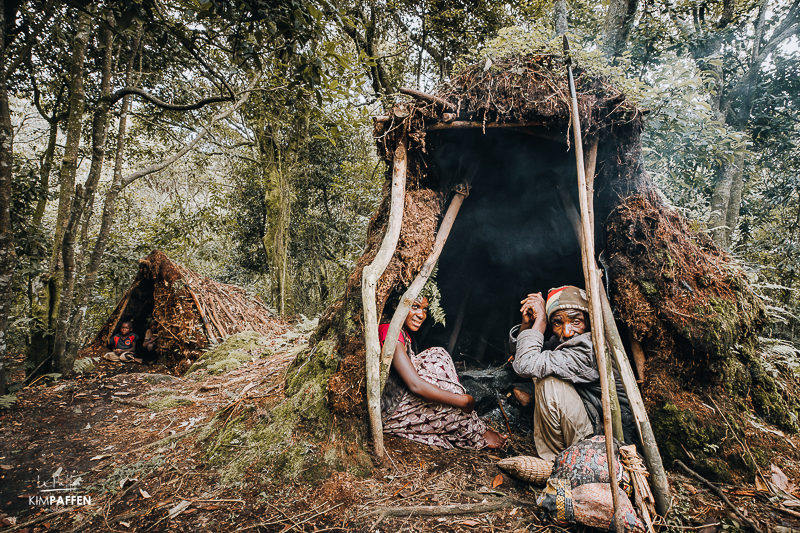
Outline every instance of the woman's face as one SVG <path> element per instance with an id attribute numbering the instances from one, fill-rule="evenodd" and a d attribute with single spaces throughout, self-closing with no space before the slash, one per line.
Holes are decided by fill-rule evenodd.
<path id="1" fill-rule="evenodd" d="M 415 300 L 407 316 L 404 324 L 406 329 L 413 332 L 417 332 L 427 317 L 429 304 L 427 298 L 423 297 Z"/>

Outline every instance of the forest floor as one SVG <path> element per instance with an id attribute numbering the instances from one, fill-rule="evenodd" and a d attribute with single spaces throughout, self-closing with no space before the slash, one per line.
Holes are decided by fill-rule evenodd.
<path id="1" fill-rule="evenodd" d="M 292 349 L 306 340 L 302 334 L 272 338 L 272 356 L 254 359 L 229 372 L 197 378 L 169 376 L 165 368 L 103 362 L 85 374 L 52 382 L 42 380 L 20 391 L 15 406 L 0 413 L 0 532 L 87 531 L 146 532 L 171 531 L 216 532 L 431 531 L 446 533 L 473 531 L 510 532 L 564 530 L 548 521 L 534 503 L 541 489 L 504 474 L 495 463 L 501 458 L 530 450 L 532 444 L 514 435 L 512 451 L 447 451 L 419 445 L 405 439 L 387 438 L 386 444 L 391 461 L 388 467 L 374 469 L 371 477 L 359 478 L 343 472 L 315 484 L 297 481 L 267 482 L 250 470 L 239 482 L 222 484 L 220 473 L 207 465 L 197 431 L 221 413 L 228 421 L 244 404 L 269 408 L 283 396 L 283 371 L 291 360 Z M 772 476 L 772 487 L 749 484 L 719 486 L 736 508 L 764 532 L 793 533 L 788 528 L 800 530 L 800 502 L 793 494 L 800 466 L 788 458 Z M 675 498 L 672 512 L 658 530 L 717 532 L 724 528 L 744 529 L 729 507 L 704 485 L 672 471 L 669 476 Z M 64 505 L 43 503 L 44 497 L 71 495 L 91 497 L 91 505 Z M 787 437 L 787 449 L 800 446 L 800 437 Z M 572 530 L 591 530 L 580 525 Z"/>

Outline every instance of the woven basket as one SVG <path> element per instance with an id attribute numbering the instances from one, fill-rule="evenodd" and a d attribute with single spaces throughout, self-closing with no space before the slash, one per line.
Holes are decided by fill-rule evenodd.
<path id="1" fill-rule="evenodd" d="M 528 456 L 518 456 L 516 457 L 501 459 L 498 463 L 499 467 L 510 474 L 524 481 L 530 482 L 539 485 L 544 485 L 552 472 L 552 465 L 540 458 Z"/>

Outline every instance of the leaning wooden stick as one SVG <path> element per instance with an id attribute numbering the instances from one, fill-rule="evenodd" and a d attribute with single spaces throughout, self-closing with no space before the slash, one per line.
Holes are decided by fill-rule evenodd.
<path id="1" fill-rule="evenodd" d="M 468 184 L 463 184 L 455 192 L 445 216 L 439 228 L 431 254 L 427 258 L 420 271 L 401 299 L 390 323 L 384 343 L 381 358 L 381 391 L 386 380 L 403 323 L 412 305 L 430 276 L 448 237 L 453 224 L 464 199 L 468 194 Z"/>
<path id="2" fill-rule="evenodd" d="M 568 191 L 561 184 L 557 184 L 557 188 L 561 196 L 562 201 L 568 219 L 573 227 L 576 238 L 580 244 L 582 241 L 581 218 Z M 616 390 L 616 386 L 609 388 L 613 434 L 619 440 L 624 440 L 621 418 L 621 410 Z M 610 383 L 613 379 L 613 371 L 607 361 L 606 372 Z M 610 345 L 613 346 L 613 337 L 606 328 L 605 333 Z M 588 276 L 587 269 L 587 262 L 584 261 L 584 276 Z M 599 292 L 604 295 L 602 285 Z"/>
<path id="3" fill-rule="evenodd" d="M 614 512 L 614 525 L 617 533 L 625 533 L 619 499 L 615 458 L 608 374 L 602 370 L 606 368 L 606 352 L 602 324 L 602 311 L 599 296 L 599 274 L 595 260 L 593 237 L 586 183 L 578 103 L 571 66 L 568 41 L 566 35 L 563 39 L 570 93 L 570 100 L 577 168 L 582 235 L 581 242 L 582 255 L 586 274 L 586 285 L 589 290 L 590 319 L 593 344 L 598 364 L 601 388 L 607 459 Z"/>
<path id="4" fill-rule="evenodd" d="M 391 200 L 387 230 L 378 253 L 372 263 L 362 270 L 362 304 L 364 312 L 364 325 L 365 333 L 368 412 L 376 457 L 382 461 L 385 455 L 380 407 L 381 386 L 380 373 L 380 346 L 379 342 L 377 308 L 375 297 L 377 283 L 394 254 L 399 238 L 404 207 L 407 159 L 406 149 L 407 135 L 403 133 L 394 154 Z"/>
<path id="5" fill-rule="evenodd" d="M 656 502 L 656 509 L 660 515 L 665 516 L 671 505 L 671 496 L 667 478 L 662 461 L 637 383 L 626 354 L 607 297 L 601 285 L 600 294 L 602 300 L 604 329 L 621 378 L 642 443 L 645 460 L 652 477 L 653 491 Z M 569 220 L 572 224 L 579 242 L 581 240 L 580 219 L 571 197 L 563 188 L 559 186 L 559 191 Z M 612 394 L 612 416 L 614 416 L 614 398 Z"/>
<path id="6" fill-rule="evenodd" d="M 626 392 L 634 419 L 642 441 L 642 446 L 646 463 L 650 472 L 657 512 L 663 516 L 667 514 L 671 505 L 671 496 L 668 482 L 660 454 L 638 386 L 613 318 L 611 307 L 604 292 L 602 292 L 602 302 L 605 316 L 607 316 L 606 327 L 614 331 L 612 350 L 622 382 Z"/>

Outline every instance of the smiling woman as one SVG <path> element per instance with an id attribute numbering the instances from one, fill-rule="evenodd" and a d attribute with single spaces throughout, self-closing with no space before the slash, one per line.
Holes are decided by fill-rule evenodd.
<path id="1" fill-rule="evenodd" d="M 418 354 L 412 337 L 427 319 L 429 303 L 427 297 L 419 297 L 413 304 L 407 315 L 395 350 L 391 368 L 381 400 L 381 409 L 385 433 L 397 435 L 425 444 L 447 448 L 455 447 L 473 449 L 503 447 L 507 437 L 489 429 L 485 421 L 478 417 L 474 410 L 475 401 L 459 382 L 453 361 L 447 351 L 439 347 L 430 348 Z M 379 338 L 382 345 L 387 335 L 389 324 L 380 324 L 379 329 Z"/>

